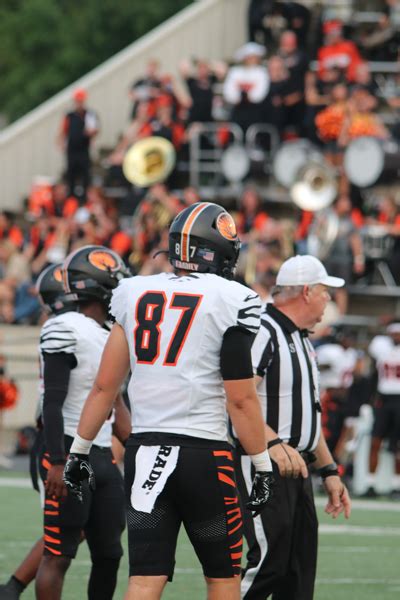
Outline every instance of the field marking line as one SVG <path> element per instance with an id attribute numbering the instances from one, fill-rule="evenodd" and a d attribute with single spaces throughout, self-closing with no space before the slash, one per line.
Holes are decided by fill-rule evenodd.
<path id="1" fill-rule="evenodd" d="M 371 579 L 355 578 L 338 578 L 334 579 L 326 578 L 317 578 L 315 583 L 325 585 L 325 584 L 332 585 L 360 585 L 365 584 L 369 585 L 373 584 L 400 585 L 400 579 L 380 578 Z"/>
<path id="2" fill-rule="evenodd" d="M 341 554 L 346 553 L 367 553 L 376 552 L 378 548 L 369 546 L 347 546 L 343 545 L 337 546 L 326 546 L 319 544 L 318 551 L 329 552 Z M 393 547 L 385 547 L 379 546 L 379 553 L 393 553 Z"/>
<path id="3" fill-rule="evenodd" d="M 352 506 L 353 510 L 357 509 L 358 510 L 383 511 L 400 512 L 400 502 L 396 501 L 391 502 L 389 501 L 365 500 L 352 500 Z M 315 499 L 315 505 L 318 507 L 325 507 L 327 500 L 326 498 L 319 497 Z"/>
<path id="4" fill-rule="evenodd" d="M 4 477 L 0 476 L 0 487 L 19 488 L 32 488 L 32 483 L 30 479 L 29 478 L 15 477 Z"/>
<path id="5" fill-rule="evenodd" d="M 337 525 L 323 524 L 319 526 L 319 533 L 336 535 L 339 534 L 348 534 L 368 536 L 377 536 L 381 535 L 390 536 L 400 536 L 400 528 L 396 527 L 386 526 L 382 527 L 374 526 L 369 527 L 343 524 L 344 525 Z"/>

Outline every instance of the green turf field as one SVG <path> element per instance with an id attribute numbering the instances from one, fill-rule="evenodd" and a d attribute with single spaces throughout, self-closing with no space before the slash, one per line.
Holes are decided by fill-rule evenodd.
<path id="1" fill-rule="evenodd" d="M 319 564 L 315 600 L 394 600 L 400 598 L 400 502 L 367 502 L 357 501 L 351 520 L 345 523 L 343 519 L 334 521 L 325 516 L 320 505 L 319 510 L 321 528 L 320 537 Z M 15 566 L 41 532 L 40 524 L 41 518 L 37 494 L 30 489 L 16 487 L 18 480 L 10 481 L 5 485 L 4 477 L 0 477 L 0 582 L 4 582 Z M 176 575 L 173 583 L 168 585 L 163 598 L 167 600 L 197 600 L 205 598 L 204 586 L 197 560 L 186 537 L 183 533 L 178 546 Z M 85 590 L 90 563 L 86 546 L 82 544 L 78 556 L 68 574 L 63 595 L 64 600 L 85 600 Z M 122 599 L 127 575 L 127 561 L 126 554 L 121 565 L 116 599 Z M 31 587 L 23 595 L 24 599 L 31 600 L 35 597 Z M 318 506 L 323 501 L 317 500 Z"/>

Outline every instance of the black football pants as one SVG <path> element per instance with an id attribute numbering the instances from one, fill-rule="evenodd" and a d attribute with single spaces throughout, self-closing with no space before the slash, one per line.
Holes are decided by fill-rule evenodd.
<path id="1" fill-rule="evenodd" d="M 249 549 L 242 579 L 242 600 L 264 600 L 272 595 L 272 600 L 313 600 L 317 558 L 317 536 L 318 524 L 314 502 L 311 477 L 294 479 L 281 477 L 273 462 L 275 480 L 274 495 L 261 514 L 254 519 L 249 511 L 243 509 L 244 525 L 244 532 Z M 249 457 L 236 455 L 237 467 L 236 472 L 239 491 L 243 505 L 247 502 L 254 472 Z"/>

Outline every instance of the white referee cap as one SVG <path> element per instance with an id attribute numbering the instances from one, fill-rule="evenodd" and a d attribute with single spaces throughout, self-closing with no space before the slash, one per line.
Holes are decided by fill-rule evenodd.
<path id="1" fill-rule="evenodd" d="M 290 258 L 283 263 L 277 275 L 276 284 L 280 286 L 314 285 L 321 284 L 331 287 L 339 288 L 345 284 L 345 280 L 337 277 L 329 276 L 323 264 L 316 258 L 310 255 L 299 255 Z"/>

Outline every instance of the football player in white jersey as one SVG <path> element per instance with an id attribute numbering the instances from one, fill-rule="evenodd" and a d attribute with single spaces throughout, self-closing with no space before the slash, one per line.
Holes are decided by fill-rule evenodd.
<path id="1" fill-rule="evenodd" d="M 155 600 L 160 598 L 165 584 L 173 575 L 178 532 L 183 522 L 203 568 L 209 600 L 239 600 L 242 550 L 242 515 L 235 480 L 232 451 L 227 435 L 227 410 L 243 444 L 252 458 L 256 472 L 248 509 L 259 513 L 270 497 L 272 467 L 267 450 L 259 402 L 255 388 L 251 362 L 251 343 L 259 327 L 261 303 L 256 293 L 232 280 L 240 246 L 233 218 L 217 204 L 202 202 L 185 209 L 173 221 L 169 234 L 169 258 L 176 272 L 129 279 L 121 283 L 113 295 L 111 311 L 116 321 L 105 349 L 99 371 L 85 407 L 64 473 L 65 480 L 72 490 L 79 493 L 82 478 L 93 475 L 87 461 L 87 452 L 110 407 L 111 399 L 130 368 L 132 373 L 128 389 L 132 410 L 132 434 L 127 444 L 125 459 L 125 481 L 129 546 L 130 578 L 126 600 Z"/>
<path id="2" fill-rule="evenodd" d="M 76 303 L 67 299 L 62 285 L 61 272 L 61 263 L 49 266 L 41 272 L 36 283 L 36 289 L 40 300 L 47 315 L 56 315 L 76 308 Z M 43 536 L 34 545 L 22 562 L 17 568 L 6 584 L 0 585 L 0 600 L 17 600 L 25 589 L 35 577 L 38 569 L 43 551 Z M 40 400 L 37 415 L 37 427 L 36 437 L 31 454 L 31 475 L 33 487 L 38 491 L 37 462 L 39 453 L 43 443 L 43 436 L 41 414 L 41 410 L 43 391 L 43 385 L 42 378 L 40 378 L 39 387 Z"/>
<path id="3" fill-rule="evenodd" d="M 41 329 L 40 348 L 44 387 L 42 412 L 44 437 L 44 446 L 39 466 L 45 488 L 44 509 L 44 550 L 36 577 L 36 597 L 40 600 L 57 600 L 61 598 L 64 575 L 76 554 L 83 531 L 90 550 L 92 563 L 87 595 L 90 600 L 111 600 L 115 588 L 119 563 L 122 554 L 121 535 L 124 528 L 124 500 L 122 476 L 113 459 L 111 448 L 113 426 L 111 418 L 104 423 L 95 439 L 90 458 L 97 478 L 97 489 L 90 489 L 87 484 L 82 491 L 83 502 L 67 494 L 62 478 L 65 461 L 77 427 L 86 396 L 92 385 L 109 332 L 103 326 L 107 318 L 111 292 L 128 273 L 119 256 L 103 246 L 87 246 L 77 250 L 67 257 L 62 268 L 65 297 L 76 304 L 76 310 L 61 313 L 47 320 Z M 115 420 L 119 436 L 126 439 L 130 430 L 129 412 L 120 399 L 115 404 Z"/>
<path id="4" fill-rule="evenodd" d="M 395 322 L 387 326 L 386 335 L 379 335 L 373 338 L 369 347 L 369 354 L 375 360 L 378 378 L 377 385 L 377 397 L 374 409 L 374 422 L 372 432 L 371 447 L 369 465 L 369 488 L 366 495 L 372 496 L 376 494 L 374 487 L 379 454 L 384 439 L 388 440 L 390 450 L 396 455 L 396 476 L 400 485 L 400 460 L 398 456 L 398 451 L 400 443 L 400 322 Z"/>

